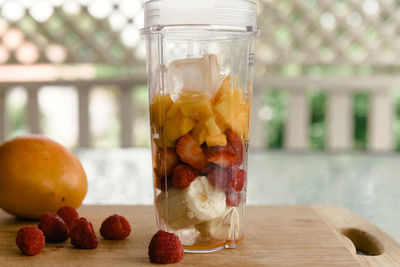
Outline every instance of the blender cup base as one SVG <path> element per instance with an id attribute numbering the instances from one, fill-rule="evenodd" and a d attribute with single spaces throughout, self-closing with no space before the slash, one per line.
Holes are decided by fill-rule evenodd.
<path id="1" fill-rule="evenodd" d="M 243 238 L 238 240 L 232 241 L 226 241 L 226 243 L 224 243 L 220 244 L 215 247 L 204 247 L 204 248 L 193 246 L 183 246 L 184 248 L 184 252 L 187 253 L 206 253 L 219 251 L 225 249 L 231 249 L 236 248 L 242 245 L 244 240 Z"/>

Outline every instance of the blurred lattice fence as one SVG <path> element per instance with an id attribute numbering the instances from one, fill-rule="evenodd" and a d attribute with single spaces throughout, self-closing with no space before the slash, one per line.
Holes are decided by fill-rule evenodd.
<path id="1" fill-rule="evenodd" d="M 400 0 L 259 0 L 259 24 L 262 32 L 256 46 L 257 55 L 255 100 L 253 104 L 252 139 L 255 146 L 276 148 L 317 149 L 342 149 L 363 148 L 390 150 L 395 147 L 400 131 L 397 115 L 399 78 L 400 46 Z M 41 92 L 44 86 L 62 87 L 66 90 L 75 90 L 78 113 L 77 145 L 97 145 L 93 122 L 97 112 L 90 112 L 93 87 L 111 90 L 116 107 L 113 131 L 106 133 L 116 139 L 115 143 L 123 146 L 146 145 L 147 132 L 141 129 L 147 127 L 145 101 L 138 103 L 138 93 L 133 88 L 144 84 L 144 45 L 140 39 L 139 32 L 143 19 L 141 0 L 0 0 L 0 139 L 26 131 L 47 133 L 46 117 L 40 104 Z M 9 108 L 6 113 L 6 101 L 17 85 L 24 88 L 27 100 L 23 107 L 26 117 L 17 127 Z"/>
<path id="2" fill-rule="evenodd" d="M 268 0 L 260 2 L 259 22 L 262 32 L 256 48 L 258 63 L 257 73 L 258 81 L 258 93 L 265 96 L 265 100 L 257 119 L 266 122 L 256 124 L 264 128 L 266 135 L 257 138 L 260 140 L 268 139 L 270 147 L 281 147 L 305 149 L 355 149 L 391 150 L 396 147 L 399 134 L 398 109 L 398 102 L 400 51 L 400 1 L 392 0 L 327 0 L 321 1 L 309 0 L 297 1 Z M 270 128 L 265 130 L 265 123 Z"/>

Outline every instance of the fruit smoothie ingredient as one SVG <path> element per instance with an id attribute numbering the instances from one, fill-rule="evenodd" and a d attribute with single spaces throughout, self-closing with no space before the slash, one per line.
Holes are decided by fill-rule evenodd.
<path id="1" fill-rule="evenodd" d="M 220 217 L 210 221 L 195 225 L 196 228 L 203 236 L 208 237 L 225 240 L 235 240 L 239 235 L 239 228 L 240 230 L 239 224 L 240 218 L 239 213 L 237 208 L 233 207 L 227 207 L 225 213 Z"/>
<path id="2" fill-rule="evenodd" d="M 221 146 L 225 146 L 227 143 L 226 139 L 226 135 L 224 133 L 220 133 L 220 134 L 214 136 L 208 135 L 205 138 L 206 143 L 208 147 Z"/>
<path id="3" fill-rule="evenodd" d="M 129 222 L 122 216 L 115 214 L 114 214 L 105 219 L 102 224 L 100 230 L 101 235 L 106 239 L 115 240 L 122 240 L 129 236 L 131 229 Z"/>
<path id="4" fill-rule="evenodd" d="M 156 165 L 157 163 L 155 170 L 156 174 L 160 177 L 167 175 L 167 176 L 172 175 L 173 171 L 175 167 L 178 163 L 179 161 L 178 155 L 176 153 L 174 149 L 170 148 L 162 149 L 164 148 L 157 148 L 156 161 Z"/>
<path id="5" fill-rule="evenodd" d="M 95 249 L 98 245 L 97 237 L 96 237 L 92 224 L 85 218 L 82 217 L 77 220 L 75 225 L 71 230 L 71 244 L 77 248 L 84 249 Z"/>
<path id="6" fill-rule="evenodd" d="M 223 168 L 216 164 L 212 163 L 208 164 L 206 169 L 207 177 L 211 184 L 218 189 L 225 191 L 229 190 L 230 185 L 228 184 L 231 182 L 233 170 L 232 168 Z"/>
<path id="7" fill-rule="evenodd" d="M 205 156 L 201 147 L 196 142 L 191 134 L 186 134 L 178 139 L 176 147 L 176 151 L 181 161 L 188 164 L 194 168 L 199 169 L 203 168 L 206 166 L 206 162 L 207 160 Z"/>
<path id="8" fill-rule="evenodd" d="M 153 98 L 153 102 L 150 107 L 150 115 L 152 126 L 157 130 L 164 126 L 164 117 L 167 112 L 172 105 L 173 103 L 171 98 L 169 94 L 158 94 Z"/>
<path id="9" fill-rule="evenodd" d="M 187 187 L 195 180 L 198 175 L 198 171 L 193 168 L 189 166 L 184 164 L 180 164 L 174 169 L 173 174 L 172 183 L 173 181 L 173 186 L 179 189 L 182 189 Z"/>
<path id="10" fill-rule="evenodd" d="M 161 230 L 159 230 L 152 238 L 149 245 L 148 250 L 148 254 L 150 261 L 154 263 L 169 264 L 176 263 L 180 262 L 183 258 L 184 250 L 182 245 L 179 239 L 175 234 L 166 232 Z"/>
<path id="11" fill-rule="evenodd" d="M 235 191 L 240 192 L 242 189 L 245 183 L 246 173 L 244 170 L 239 169 L 237 170 L 236 170 L 233 176 L 233 178 L 230 182 L 229 184 Z"/>
<path id="12" fill-rule="evenodd" d="M 236 192 L 233 188 L 225 193 L 226 195 L 226 204 L 227 206 L 231 206 L 236 207 L 240 205 L 241 201 L 241 194 L 240 192 Z"/>
<path id="13" fill-rule="evenodd" d="M 40 219 L 38 227 L 43 233 L 46 239 L 46 242 L 63 242 L 69 238 L 70 231 L 67 225 L 64 221 L 58 214 L 50 212 L 47 212 L 42 215 Z"/>
<path id="14" fill-rule="evenodd" d="M 213 112 L 209 97 L 205 94 L 191 91 L 183 91 L 177 101 L 180 105 L 180 109 L 183 115 L 197 121 L 208 118 L 213 115 Z"/>
<path id="15" fill-rule="evenodd" d="M 226 128 L 230 129 L 234 132 L 243 140 L 248 140 L 248 135 L 247 133 L 248 123 L 249 105 L 246 101 L 242 94 L 241 90 L 238 88 L 232 88 L 231 76 L 229 74 L 224 80 L 217 93 L 215 97 L 215 103 L 213 107 L 216 116 Z"/>
<path id="16" fill-rule="evenodd" d="M 57 213 L 64 221 L 67 225 L 69 229 L 73 229 L 72 228 L 75 223 L 75 219 L 79 219 L 79 215 L 75 208 L 74 208 L 70 206 L 63 206 L 58 209 Z"/>
<path id="17" fill-rule="evenodd" d="M 166 119 L 164 128 L 165 138 L 168 142 L 174 146 L 175 141 L 180 137 L 190 132 L 195 126 L 195 121 L 192 119 L 188 117 L 184 116 L 180 110 L 178 110 L 176 114 L 172 117 Z"/>
<path id="18" fill-rule="evenodd" d="M 208 148 L 205 153 L 208 161 L 216 164 L 222 167 L 227 168 L 225 167 L 230 167 L 235 163 L 239 161 L 239 155 L 237 155 L 235 150 L 231 146 L 227 145 L 228 146 L 217 146 Z"/>
<path id="19" fill-rule="evenodd" d="M 68 205 L 76 208 L 79 207 L 87 192 L 87 179 L 83 168 L 76 156 L 64 147 L 57 143 L 45 137 L 34 135 L 18 137 L 5 142 L 0 147 L 0 207 L 7 212 L 21 218 L 34 219 L 40 218 L 41 214 L 48 211 L 55 212 L 63 205 Z"/>
<path id="20" fill-rule="evenodd" d="M 32 226 L 26 226 L 21 228 L 18 232 L 16 239 L 16 243 L 19 248 L 25 255 L 32 256 L 40 253 L 45 246 L 45 238 L 42 231 L 36 227 Z"/>
<path id="21" fill-rule="evenodd" d="M 233 148 L 236 154 L 239 157 L 237 162 L 235 162 L 235 165 L 239 165 L 242 163 L 243 157 L 243 142 L 238 135 L 231 130 L 229 129 L 228 128 L 225 132 L 226 135 L 229 143 L 229 146 Z"/>
<path id="22" fill-rule="evenodd" d="M 242 163 L 243 155 L 243 146 L 242 141 L 237 134 L 228 129 L 225 132 L 228 142 L 226 146 L 218 146 L 208 147 L 203 145 L 204 150 L 208 161 L 215 163 L 224 168 L 229 167 L 233 165 L 238 166 Z"/>
<path id="23" fill-rule="evenodd" d="M 156 206 L 164 222 L 173 229 L 179 229 L 214 219 L 221 216 L 224 213 L 226 205 L 226 198 L 224 192 L 215 188 L 212 185 L 205 176 L 199 176 L 191 183 L 189 187 L 182 189 L 171 188 L 167 193 L 163 192 L 156 198 Z"/>

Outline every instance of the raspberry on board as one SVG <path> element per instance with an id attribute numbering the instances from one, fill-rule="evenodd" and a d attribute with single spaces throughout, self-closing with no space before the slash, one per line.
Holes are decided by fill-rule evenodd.
<path id="1" fill-rule="evenodd" d="M 65 222 L 69 228 L 70 229 L 72 229 L 74 222 L 75 224 L 75 219 L 79 219 L 79 215 L 75 208 L 74 208 L 70 206 L 63 206 L 58 209 L 57 213 Z"/>
<path id="2" fill-rule="evenodd" d="M 122 216 L 115 214 L 114 214 L 105 219 L 102 224 L 100 230 L 101 235 L 106 239 L 115 240 L 122 240 L 129 236 L 131 232 L 131 228 L 129 222 Z"/>
<path id="3" fill-rule="evenodd" d="M 40 253 L 44 247 L 45 245 L 45 238 L 42 231 L 36 227 L 34 226 L 26 226 L 21 228 L 18 232 L 16 239 L 16 243 L 19 248 L 25 255 L 32 256 Z"/>
<path id="4" fill-rule="evenodd" d="M 87 249 L 95 249 L 98 245 L 97 237 L 96 237 L 92 224 L 88 222 L 86 218 L 80 217 L 82 218 L 77 219 L 75 224 L 73 228 L 71 230 L 71 244 L 75 246 L 76 248 Z"/>
<path id="5" fill-rule="evenodd" d="M 47 242 L 63 242 L 69 238 L 70 231 L 67 225 L 64 221 L 58 214 L 50 212 L 49 212 L 42 214 L 42 215 L 40 219 L 38 227 L 43 233 Z"/>
<path id="6" fill-rule="evenodd" d="M 175 234 L 167 232 L 160 230 L 153 236 L 149 245 L 148 252 L 149 257 L 150 261 L 154 263 L 158 263 L 167 264 L 180 262 L 183 258 L 183 254 L 184 252 L 183 247 L 179 239 Z"/>

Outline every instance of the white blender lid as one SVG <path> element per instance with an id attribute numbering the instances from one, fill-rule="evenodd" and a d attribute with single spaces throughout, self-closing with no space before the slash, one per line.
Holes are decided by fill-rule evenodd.
<path id="1" fill-rule="evenodd" d="M 214 25 L 238 27 L 251 27 L 256 30 L 257 26 L 256 20 L 257 12 L 257 7 L 256 2 L 249 0 L 150 0 L 145 3 L 144 12 L 144 27 L 159 25 Z"/>

